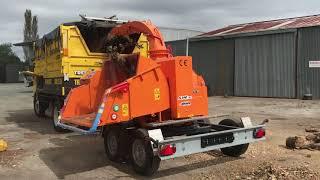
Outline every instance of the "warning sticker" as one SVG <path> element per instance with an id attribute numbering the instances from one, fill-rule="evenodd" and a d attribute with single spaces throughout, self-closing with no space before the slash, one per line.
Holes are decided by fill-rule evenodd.
<path id="1" fill-rule="evenodd" d="M 128 104 L 122 104 L 122 116 L 128 116 L 129 114 L 129 109 Z"/>
<path id="2" fill-rule="evenodd" d="M 184 96 L 180 96 L 179 95 L 178 100 L 188 100 L 192 99 L 192 96 L 186 95 L 182 95 Z"/>
<path id="3" fill-rule="evenodd" d="M 320 66 L 320 61 L 309 61 L 309 68 L 319 68 Z"/>
<path id="4" fill-rule="evenodd" d="M 180 106 L 190 106 L 191 104 L 192 103 L 188 101 L 184 101 L 180 103 Z"/>
<path id="5" fill-rule="evenodd" d="M 154 99 L 157 100 L 155 101 L 160 100 L 160 89 L 159 88 L 155 88 L 154 91 Z"/>

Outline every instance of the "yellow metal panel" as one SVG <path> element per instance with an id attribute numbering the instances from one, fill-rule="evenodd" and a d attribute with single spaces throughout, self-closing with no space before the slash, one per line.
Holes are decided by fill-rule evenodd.
<path id="1" fill-rule="evenodd" d="M 133 53 L 140 53 L 141 56 L 145 57 L 149 57 L 149 43 L 146 36 L 142 33 L 141 34 L 139 38 L 138 42 L 135 48 L 134 49 Z"/>
<path id="2" fill-rule="evenodd" d="M 51 78 L 64 77 L 65 74 L 70 78 L 81 78 L 82 74 L 75 73 L 81 71 L 85 71 L 93 69 L 95 70 L 101 68 L 103 61 L 108 59 L 106 53 L 94 53 L 90 52 L 79 30 L 76 26 L 66 26 L 60 25 L 60 31 L 61 37 L 46 44 L 44 48 L 35 49 L 36 57 L 34 63 L 35 63 L 35 67 L 34 71 L 36 75 L 44 76 L 42 77 L 47 78 Z"/>
<path id="3" fill-rule="evenodd" d="M 52 84 L 52 79 L 45 79 L 45 84 L 48 85 Z"/>
<path id="4" fill-rule="evenodd" d="M 74 85 L 80 85 L 80 79 L 74 79 Z"/>
<path id="5" fill-rule="evenodd" d="M 62 83 L 62 79 L 61 78 L 58 78 L 54 79 L 54 84 L 59 85 L 63 84 Z"/>
<path id="6" fill-rule="evenodd" d="M 62 82 L 65 75 L 69 78 L 81 78 L 83 73 L 89 70 L 95 70 L 100 69 L 104 61 L 108 60 L 108 57 L 106 53 L 94 53 L 90 51 L 85 42 L 79 30 L 76 26 L 66 26 L 60 25 L 60 31 L 61 37 L 46 44 L 45 47 L 36 49 L 35 50 L 36 57 L 34 62 L 35 66 L 34 73 L 45 78 L 53 78 L 56 85 L 57 83 L 55 78 L 59 78 Z M 133 52 L 136 53 L 140 53 L 140 55 L 145 57 L 149 57 L 149 44 L 147 38 L 143 33 L 139 38 L 138 43 Z"/>

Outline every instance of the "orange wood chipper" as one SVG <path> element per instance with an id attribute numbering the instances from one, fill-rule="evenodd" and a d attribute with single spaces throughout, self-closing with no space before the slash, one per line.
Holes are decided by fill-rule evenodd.
<path id="1" fill-rule="evenodd" d="M 85 134 L 101 132 L 104 138 L 106 154 L 110 160 L 115 161 L 126 158 L 130 158 L 135 171 L 144 175 L 151 175 L 158 169 L 160 160 L 168 159 L 200 152 L 204 152 L 219 149 L 226 155 L 239 156 L 247 150 L 249 143 L 265 139 L 264 124 L 253 126 L 249 117 L 238 119 L 223 116 L 208 116 L 208 104 L 207 89 L 203 78 L 195 73 L 192 68 L 192 58 L 188 56 L 173 57 L 166 47 L 160 31 L 149 21 L 129 21 L 113 28 L 109 34 L 109 42 L 110 58 L 104 62 L 101 70 L 88 71 L 80 81 L 80 86 L 72 89 L 62 105 L 55 105 L 53 117 L 57 122 L 57 127 Z M 146 36 L 144 46 L 140 46 L 136 52 L 137 44 L 132 48 L 128 48 L 131 39 L 140 39 Z M 219 124 L 210 123 L 209 118 L 218 118 L 222 119 Z M 125 41 L 122 39 L 130 39 Z"/>

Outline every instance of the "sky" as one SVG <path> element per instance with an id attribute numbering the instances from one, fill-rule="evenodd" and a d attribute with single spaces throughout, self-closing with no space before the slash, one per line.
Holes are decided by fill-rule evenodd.
<path id="1" fill-rule="evenodd" d="M 78 14 L 84 14 L 88 16 L 105 17 L 116 15 L 121 19 L 132 20 L 144 20 L 149 19 L 158 26 L 180 28 L 197 30 L 205 32 L 235 24 L 275 19 L 311 15 L 320 14 L 320 0 L 236 0 L 143 0 L 2 0 L 0 8 L 0 43 L 9 42 L 11 43 L 22 42 L 23 38 L 24 13 L 26 9 L 31 9 L 33 14 L 38 16 L 39 33 L 40 37 L 44 34 L 49 32 L 59 25 L 60 23 L 80 20 Z M 13 50 L 22 58 L 22 48 L 16 48 Z"/>

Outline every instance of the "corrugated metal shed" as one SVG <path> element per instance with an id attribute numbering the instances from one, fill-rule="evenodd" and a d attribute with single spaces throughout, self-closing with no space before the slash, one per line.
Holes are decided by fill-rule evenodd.
<path id="1" fill-rule="evenodd" d="M 234 89 L 233 91 L 234 85 L 233 83 L 234 79 L 234 40 L 230 39 L 228 40 L 206 41 L 194 41 L 190 42 L 189 47 L 189 54 L 193 59 L 193 67 L 197 73 L 203 76 L 205 81 L 208 88 L 208 96 L 217 95 L 223 96 L 228 95 L 233 95 Z"/>
<path id="2" fill-rule="evenodd" d="M 320 26 L 320 15 L 311 15 L 313 16 L 308 16 L 292 18 L 282 19 L 267 21 L 249 23 L 243 24 L 233 25 L 220 29 L 205 33 L 197 37 L 219 36 L 223 36 L 237 34 L 253 32 L 269 31 L 273 30 L 286 29 L 294 29 L 304 27 Z"/>
<path id="3" fill-rule="evenodd" d="M 187 40 L 186 39 L 182 40 L 172 41 L 166 42 L 166 45 L 170 47 L 172 50 L 173 55 L 178 56 L 182 56 L 186 55 L 187 45 Z"/>
<path id="4" fill-rule="evenodd" d="M 298 98 L 302 98 L 306 94 L 312 94 L 314 98 L 320 99 L 320 68 L 309 68 L 309 61 L 320 61 L 320 27 L 312 27 L 310 28 L 302 28 L 298 30 L 298 57 L 297 61 L 298 65 L 297 74 L 297 79 L 298 85 L 297 92 Z"/>
<path id="5" fill-rule="evenodd" d="M 284 33 L 282 34 L 278 34 L 259 36 L 246 37 L 236 38 L 235 43 L 235 95 L 238 96 L 274 97 L 278 97 L 295 98 L 295 33 Z"/>
<path id="6" fill-rule="evenodd" d="M 320 61 L 320 15 L 291 18 L 234 25 L 233 25 L 197 36 L 189 39 L 189 55 L 193 56 L 194 62 L 194 66 L 198 72 L 204 76 L 209 89 L 209 95 L 221 95 L 221 87 L 225 87 L 220 82 L 224 81 L 225 85 L 234 83 L 234 88 L 228 85 L 226 92 L 230 95 L 234 93 L 228 93 L 232 89 L 236 96 L 278 97 L 285 98 L 301 98 L 306 94 L 312 94 L 315 99 L 320 99 L 320 68 L 309 68 L 309 61 Z M 233 78 L 225 78 L 225 75 L 220 73 L 228 68 L 233 70 L 234 75 Z M 217 44 L 227 44 L 234 41 L 234 48 L 229 48 Z M 229 61 L 231 56 L 223 56 L 218 54 L 222 53 L 234 56 L 233 61 Z M 224 65 L 229 67 L 222 67 L 220 63 L 225 61 Z M 175 46 L 182 46 L 178 43 L 171 43 Z M 179 49 L 179 47 L 173 47 L 173 49 Z"/>

